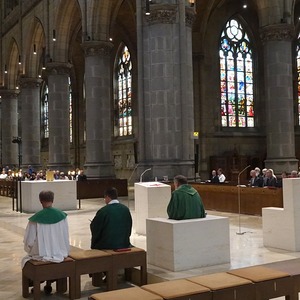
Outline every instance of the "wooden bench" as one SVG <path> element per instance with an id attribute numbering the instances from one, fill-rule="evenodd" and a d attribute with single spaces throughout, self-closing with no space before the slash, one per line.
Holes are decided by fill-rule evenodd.
<path id="1" fill-rule="evenodd" d="M 165 282 L 150 284 L 142 286 L 143 289 L 147 291 L 160 296 L 164 299 L 173 300 L 212 300 L 212 293 L 208 288 L 192 282 L 185 279 L 181 279 L 179 280 L 174 280 Z"/>
<path id="2" fill-rule="evenodd" d="M 263 266 L 273 269 L 288 273 L 291 276 L 293 284 L 293 290 L 292 292 L 293 294 L 291 298 L 286 297 L 287 300 L 296 299 L 300 299 L 298 298 L 298 294 L 300 291 L 300 260 L 298 257 L 297 259 L 293 259 L 276 262 L 266 264 Z"/>
<path id="3" fill-rule="evenodd" d="M 29 260 L 25 265 L 22 270 L 22 294 L 24 298 L 29 297 L 29 291 L 30 281 L 34 282 L 33 283 L 33 292 L 34 300 L 38 300 L 41 298 L 40 283 L 44 281 L 49 281 L 62 279 L 58 282 L 57 289 L 60 293 L 65 291 L 64 284 L 65 279 L 69 278 L 69 299 L 75 299 L 75 264 L 74 260 L 68 257 L 64 261 L 60 263 L 56 263 L 44 261 Z"/>
<path id="4" fill-rule="evenodd" d="M 132 268 L 136 267 L 140 267 L 140 284 L 142 285 L 147 284 L 147 264 L 146 251 L 143 249 L 135 247 L 124 249 L 126 251 L 104 250 L 105 252 L 112 255 L 113 264 L 112 275 L 112 289 L 117 289 L 117 284 L 118 270 L 125 269 L 125 276 L 126 280 L 131 281 L 131 274 Z"/>
<path id="5" fill-rule="evenodd" d="M 286 299 L 292 300 L 296 300 L 293 297 L 293 286 L 292 277 L 288 273 L 273 269 L 262 266 L 254 266 L 228 271 L 227 273 L 244 278 L 250 280 L 255 283 L 256 300 L 265 300 L 279 297 L 284 296 L 289 297 Z"/>
<path id="6" fill-rule="evenodd" d="M 223 272 L 217 273 L 206 275 L 192 277 L 186 279 L 192 282 L 199 284 L 208 288 L 212 291 L 212 299 L 217 300 L 255 300 L 256 295 L 255 292 L 255 286 L 252 281 L 236 276 Z"/>
<path id="7" fill-rule="evenodd" d="M 131 288 L 130 288 L 119 290 L 101 293 L 94 294 L 89 297 L 89 300 L 163 300 L 163 298 L 159 296 L 152 293 L 146 291 L 138 287 L 133 287 Z"/>
<path id="8" fill-rule="evenodd" d="M 78 249 L 70 252 L 70 257 L 75 260 L 75 280 L 76 292 L 75 299 L 81 298 L 81 275 L 86 274 L 93 274 L 101 272 L 106 272 L 107 278 L 107 289 L 110 290 L 113 288 L 112 279 L 112 274 L 113 264 L 112 255 L 106 252 L 99 250 L 86 250 Z"/>

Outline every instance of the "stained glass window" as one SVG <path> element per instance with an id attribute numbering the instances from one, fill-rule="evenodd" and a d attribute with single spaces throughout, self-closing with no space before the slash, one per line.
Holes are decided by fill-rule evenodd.
<path id="1" fill-rule="evenodd" d="M 297 91 L 298 98 L 297 103 L 298 113 L 298 125 L 300 125 L 300 33 L 298 36 L 296 49 L 297 61 L 297 83 L 298 93 Z"/>
<path id="2" fill-rule="evenodd" d="M 69 91 L 69 119 L 70 135 L 70 143 L 74 142 L 73 141 L 73 114 L 72 97 L 72 92 L 71 81 L 70 77 L 68 77 Z"/>
<path id="3" fill-rule="evenodd" d="M 49 113 L 49 105 L 48 98 L 49 100 L 48 93 L 48 86 L 45 84 L 44 84 L 42 89 L 41 106 L 41 118 L 42 132 L 43 138 L 49 138 L 49 121 L 48 117 Z"/>
<path id="4" fill-rule="evenodd" d="M 231 19 L 226 25 L 224 30 L 221 35 L 219 52 L 220 64 L 220 78 L 221 100 L 221 121 L 222 127 L 254 127 L 254 114 L 253 75 L 253 67 L 251 43 L 247 34 L 240 23 L 236 19 Z"/>
<path id="5" fill-rule="evenodd" d="M 115 91 L 114 103 L 115 107 L 115 136 L 128 136 L 133 134 L 132 125 L 132 65 L 131 56 L 127 46 L 124 46 L 117 59 L 116 70 L 115 75 L 116 77 L 115 84 L 116 82 Z"/>

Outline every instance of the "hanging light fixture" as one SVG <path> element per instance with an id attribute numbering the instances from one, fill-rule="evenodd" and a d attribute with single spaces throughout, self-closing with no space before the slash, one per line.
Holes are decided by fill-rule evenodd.
<path id="1" fill-rule="evenodd" d="M 194 7 L 195 3 L 195 0 L 189 0 L 190 6 L 193 7 Z"/>
<path id="2" fill-rule="evenodd" d="M 19 55 L 19 57 L 18 64 L 21 65 L 21 55 Z"/>
<path id="3" fill-rule="evenodd" d="M 5 63 L 4 73 L 7 74 L 8 73 L 7 69 L 7 65 Z"/>
<path id="4" fill-rule="evenodd" d="M 56 41 L 56 31 L 57 30 L 53 29 L 52 36 L 52 40 L 55 41 Z"/>
<path id="5" fill-rule="evenodd" d="M 36 49 L 36 44 L 34 44 L 33 47 L 33 54 L 37 55 L 35 54 L 37 54 Z"/>
<path id="6" fill-rule="evenodd" d="M 146 0 L 146 10 L 145 15 L 150 15 L 150 0 Z"/>

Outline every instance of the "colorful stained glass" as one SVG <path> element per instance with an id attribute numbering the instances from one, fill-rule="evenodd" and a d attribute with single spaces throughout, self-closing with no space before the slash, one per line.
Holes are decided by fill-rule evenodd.
<path id="1" fill-rule="evenodd" d="M 131 57 L 128 47 L 124 46 L 117 59 L 116 70 L 115 74 L 117 83 L 115 89 L 115 119 L 114 123 L 117 128 L 115 128 L 115 132 L 117 136 L 127 136 L 133 134 L 132 127 L 132 64 Z"/>
<path id="2" fill-rule="evenodd" d="M 70 138 L 70 143 L 74 142 L 73 141 L 73 109 L 72 96 L 72 92 L 71 81 L 70 77 L 68 77 L 69 91 L 69 126 L 70 132 L 69 130 Z"/>
<path id="3" fill-rule="evenodd" d="M 220 64 L 220 79 L 221 101 L 221 118 L 222 127 L 254 127 L 253 90 L 253 65 L 251 43 L 249 38 L 242 26 L 236 19 L 232 19 L 227 22 L 221 35 L 219 52 Z M 300 94 L 300 87 L 299 89 L 299 96 Z"/>

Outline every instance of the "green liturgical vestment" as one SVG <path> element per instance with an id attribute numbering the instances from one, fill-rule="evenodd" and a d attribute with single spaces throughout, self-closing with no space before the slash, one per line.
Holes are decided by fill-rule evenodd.
<path id="1" fill-rule="evenodd" d="M 196 189 L 191 186 L 187 184 L 184 184 L 179 186 L 176 190 L 172 192 L 172 196 L 167 208 L 167 212 L 170 219 L 181 220 L 188 219 L 201 218 L 205 218 L 205 211 L 203 203 L 201 198 Z"/>
<path id="2" fill-rule="evenodd" d="M 126 248 L 130 247 L 130 239 L 132 224 L 132 220 L 130 212 L 127 206 L 119 203 L 115 203 L 113 204 L 109 204 L 99 210 L 94 218 L 91 223 L 90 227 L 92 236 L 91 245 L 91 249 L 117 249 Z"/>
<path id="3" fill-rule="evenodd" d="M 60 210 L 53 207 L 47 207 L 49 208 L 45 208 L 40 211 L 36 213 L 31 217 L 30 216 L 29 221 L 38 223 L 43 224 L 54 224 L 59 222 L 67 217 L 67 214 L 64 212 Z"/>

